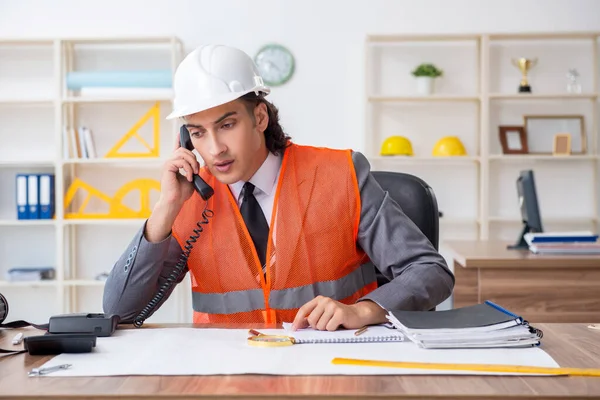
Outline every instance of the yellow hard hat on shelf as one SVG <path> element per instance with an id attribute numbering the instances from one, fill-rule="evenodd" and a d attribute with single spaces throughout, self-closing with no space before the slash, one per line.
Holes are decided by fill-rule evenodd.
<path id="1" fill-rule="evenodd" d="M 440 139 L 435 145 L 432 152 L 432 156 L 463 156 L 467 154 L 465 148 L 459 138 L 455 136 L 447 136 Z"/>
<path id="2" fill-rule="evenodd" d="M 413 152 L 412 145 L 409 139 L 401 136 L 391 136 L 386 139 L 383 143 L 381 149 L 381 155 L 384 156 L 397 155 L 401 155 L 412 156 Z"/>

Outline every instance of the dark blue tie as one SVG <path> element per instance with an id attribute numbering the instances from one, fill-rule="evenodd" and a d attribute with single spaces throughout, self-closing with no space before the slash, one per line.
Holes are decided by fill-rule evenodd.
<path id="1" fill-rule="evenodd" d="M 255 188 L 255 186 L 249 182 L 244 184 L 243 193 L 243 198 L 241 208 L 241 214 L 252 239 L 264 273 L 265 269 L 266 251 L 268 241 L 269 229 L 267 221 L 261 208 L 253 193 Z"/>

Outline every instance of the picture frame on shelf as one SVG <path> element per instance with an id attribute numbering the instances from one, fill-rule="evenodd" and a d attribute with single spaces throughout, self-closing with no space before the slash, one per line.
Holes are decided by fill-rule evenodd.
<path id="1" fill-rule="evenodd" d="M 527 133 L 530 153 L 539 154 L 554 154 L 555 135 L 568 133 L 570 136 L 570 154 L 577 154 L 582 155 L 587 153 L 587 145 L 584 116 L 582 115 L 524 115 L 524 125 Z"/>
<path id="2" fill-rule="evenodd" d="M 524 126 L 518 126 L 512 125 L 508 126 L 504 125 L 505 126 L 499 126 L 499 135 L 503 153 L 506 154 L 525 154 L 529 153 L 528 146 L 527 134 Z"/>
<path id="3" fill-rule="evenodd" d="M 554 137 L 553 151 L 553 155 L 571 155 L 571 135 L 568 133 L 557 133 Z"/>

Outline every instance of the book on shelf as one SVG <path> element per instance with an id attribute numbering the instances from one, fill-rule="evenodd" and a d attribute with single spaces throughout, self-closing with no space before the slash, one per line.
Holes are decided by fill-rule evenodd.
<path id="1" fill-rule="evenodd" d="M 69 127 L 65 127 L 63 130 L 63 151 L 65 159 L 78 159 L 80 158 L 85 159 L 96 158 L 97 154 L 91 129 L 90 129 L 85 126 L 82 126 L 77 129 Z"/>
<path id="2" fill-rule="evenodd" d="M 442 311 L 390 311 L 387 317 L 390 322 L 411 341 L 423 348 L 485 348 L 508 347 L 529 347 L 539 345 L 543 332 L 531 326 L 521 317 L 490 301 L 484 303 Z"/>

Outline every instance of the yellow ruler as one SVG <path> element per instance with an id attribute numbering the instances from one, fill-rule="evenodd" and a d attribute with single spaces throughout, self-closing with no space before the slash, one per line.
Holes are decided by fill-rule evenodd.
<path id="1" fill-rule="evenodd" d="M 332 363 L 338 365 L 353 365 L 358 366 L 381 367 L 411 369 L 443 370 L 460 371 L 485 372 L 531 374 L 556 375 L 587 376 L 600 377 L 600 369 L 584 368 L 564 368 L 536 367 L 513 365 L 476 364 L 432 363 L 408 362 L 383 361 L 341 358 L 333 358 Z"/>

